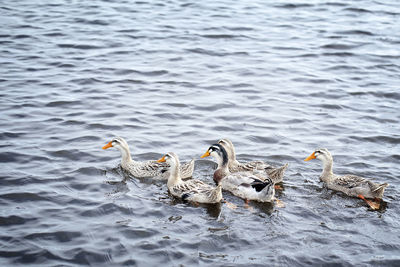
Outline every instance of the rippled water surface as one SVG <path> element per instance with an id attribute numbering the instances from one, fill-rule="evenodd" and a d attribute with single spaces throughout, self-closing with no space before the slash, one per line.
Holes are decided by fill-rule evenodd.
<path id="1" fill-rule="evenodd" d="M 326 264 L 400 266 L 400 189 L 400 103 L 400 4 L 397 0 L 355 1 L 316 0 L 312 1 L 118 1 L 3 1 L 0 8 L 0 185 L 0 265 L 69 266 L 84 264 L 98 266 L 173 266 L 210 265 L 214 266 L 259 265 L 285 266 Z M 240 161 L 264 160 L 277 165 L 290 163 L 282 189 L 276 195 L 286 206 L 251 203 L 249 208 L 240 200 L 227 193 L 225 198 L 237 205 L 238 209 L 230 209 L 225 205 L 199 206 L 183 203 L 168 195 L 165 183 L 134 179 L 123 183 L 124 175 L 119 169 L 120 155 L 116 149 L 100 149 L 114 136 L 122 136 L 129 142 L 133 157 L 138 160 L 157 159 L 165 152 L 175 151 L 184 162 L 196 158 L 195 177 L 210 183 L 215 162 L 199 158 L 213 142 L 226 136 L 234 142 Z M 389 183 L 380 211 L 370 211 L 363 201 L 325 190 L 319 180 L 321 162 L 302 160 L 318 147 L 328 147 L 335 157 L 334 171 L 339 174 L 352 173 Z"/>

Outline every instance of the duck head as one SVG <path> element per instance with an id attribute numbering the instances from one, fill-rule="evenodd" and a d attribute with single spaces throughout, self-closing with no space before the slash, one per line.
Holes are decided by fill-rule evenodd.
<path id="1" fill-rule="evenodd" d="M 129 147 L 126 141 L 121 137 L 114 137 L 111 141 L 101 148 L 103 149 L 107 149 L 111 147 L 116 147 L 117 149 L 121 149 L 121 148 L 125 149 Z"/>
<path id="2" fill-rule="evenodd" d="M 201 157 L 202 158 L 204 158 L 210 156 L 214 157 L 217 161 L 218 165 L 218 169 L 219 168 L 226 166 L 228 163 L 228 157 L 227 153 L 225 149 L 222 145 L 218 144 L 212 144 L 208 149 Z"/>
<path id="3" fill-rule="evenodd" d="M 325 148 L 319 148 L 321 149 L 316 149 L 312 154 L 305 159 L 304 160 L 304 161 L 308 161 L 313 159 L 317 159 L 322 161 L 323 162 L 329 162 L 333 160 L 331 153 Z"/>

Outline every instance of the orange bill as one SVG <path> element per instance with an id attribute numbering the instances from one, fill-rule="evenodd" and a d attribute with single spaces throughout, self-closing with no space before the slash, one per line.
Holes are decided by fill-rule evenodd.
<path id="1" fill-rule="evenodd" d="M 165 158 L 165 154 L 161 159 L 157 160 L 157 162 L 166 162 Z"/>
<path id="2" fill-rule="evenodd" d="M 112 142 L 111 140 L 109 143 L 102 147 L 102 149 L 107 149 L 111 147 L 113 147 Z"/>
<path id="3" fill-rule="evenodd" d="M 315 152 L 312 153 L 312 154 L 305 159 L 304 160 L 304 161 L 308 161 L 314 159 L 316 159 L 315 154 Z"/>
<path id="4" fill-rule="evenodd" d="M 200 157 L 203 158 L 210 156 L 210 154 L 208 150 Z"/>

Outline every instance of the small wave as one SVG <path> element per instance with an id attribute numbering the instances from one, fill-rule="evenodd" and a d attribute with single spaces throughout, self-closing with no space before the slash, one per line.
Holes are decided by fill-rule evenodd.
<path id="1" fill-rule="evenodd" d="M 14 215 L 10 215 L 12 216 L 0 216 L 0 226 L 6 226 L 19 225 L 24 224 L 31 221 L 37 220 L 37 218 L 26 218 Z"/>
<path id="2" fill-rule="evenodd" d="M 94 25 L 107 26 L 109 25 L 109 21 L 108 23 L 107 21 L 98 19 L 92 20 L 85 19 L 81 18 L 77 18 L 76 20 L 75 18 L 75 22 L 85 24 Z"/>
<path id="3" fill-rule="evenodd" d="M 334 32 L 338 34 L 351 35 L 356 35 L 373 36 L 374 34 L 372 32 L 360 30 L 351 30 L 347 31 L 340 31 Z"/>
<path id="4" fill-rule="evenodd" d="M 41 195 L 34 193 L 24 192 L 20 192 L 18 193 L 12 193 L 2 194 L 1 193 L 0 198 L 10 200 L 17 203 L 21 203 L 29 201 L 48 201 L 48 198 L 44 197 Z"/>
<path id="5" fill-rule="evenodd" d="M 19 132 L 4 132 L 0 133 L 0 139 L 3 140 L 18 138 L 20 138 L 25 135 L 27 134 L 22 132 L 17 133 Z"/>
<path id="6" fill-rule="evenodd" d="M 140 228 L 135 229 L 133 228 L 124 228 L 123 230 L 122 228 L 121 234 L 127 238 L 132 239 L 144 239 L 149 238 L 159 233 L 158 232 L 158 231 L 154 229 L 150 229 L 148 228 L 144 229 Z"/>
<path id="7" fill-rule="evenodd" d="M 68 106 L 69 107 L 78 105 L 83 104 L 79 101 L 73 101 L 61 100 L 59 101 L 53 101 L 46 104 L 46 107 L 64 107 Z"/>
<path id="8" fill-rule="evenodd" d="M 303 50 L 303 48 L 294 47 L 288 46 L 275 46 L 271 48 L 273 49 L 287 51 L 296 51 Z"/>
<path id="9" fill-rule="evenodd" d="M 345 6 L 349 5 L 347 3 L 337 2 L 329 2 L 325 3 L 325 5 L 332 6 Z"/>
<path id="10" fill-rule="evenodd" d="M 354 53 L 348 52 L 336 52 L 334 53 L 322 53 L 323 56 L 331 56 L 346 57 L 350 57 L 355 55 Z"/>
<path id="11" fill-rule="evenodd" d="M 96 49 L 105 48 L 103 47 L 94 45 L 84 44 L 58 44 L 58 47 L 63 48 L 69 48 L 78 49 L 87 50 Z"/>
<path id="12" fill-rule="evenodd" d="M 249 27 L 239 26 L 235 27 L 229 26 L 228 26 L 224 27 L 224 28 L 231 31 L 253 31 L 254 29 L 255 28 Z"/>
<path id="13" fill-rule="evenodd" d="M 84 167 L 74 170 L 74 172 L 81 174 L 93 176 L 98 176 L 102 174 L 103 172 L 103 170 L 93 167 Z"/>
<path id="14" fill-rule="evenodd" d="M 182 108 L 188 107 L 188 105 L 183 103 L 165 103 L 162 105 L 168 106 Z"/>
<path id="15" fill-rule="evenodd" d="M 367 92 L 363 91 L 356 91 L 352 92 L 349 92 L 350 95 L 372 95 L 378 98 L 385 98 L 397 100 L 400 100 L 400 93 L 396 92 L 381 92 L 371 91 Z M 380 85 L 379 83 L 378 85 Z"/>
<path id="16" fill-rule="evenodd" d="M 64 150 L 46 151 L 46 153 L 50 156 L 56 158 L 62 158 L 72 160 L 77 160 L 86 158 L 90 158 L 92 157 L 91 154 L 82 151 L 77 149 L 71 149 L 69 150 Z"/>
<path id="17" fill-rule="evenodd" d="M 355 70 L 359 69 L 358 67 L 349 65 L 337 65 L 323 69 L 327 71 L 332 70 Z"/>
<path id="18" fill-rule="evenodd" d="M 89 265 L 87 266 L 93 265 L 94 262 L 99 263 L 106 263 L 104 262 L 110 263 L 110 257 L 108 254 L 104 254 L 99 252 L 90 251 L 89 249 L 77 248 L 73 248 L 75 249 L 66 250 L 65 252 L 69 257 L 65 259 L 61 259 L 65 262 L 65 261 L 80 265 Z"/>
<path id="19" fill-rule="evenodd" d="M 72 241 L 72 240 L 82 236 L 82 233 L 78 232 L 64 231 L 57 231 L 55 232 L 49 232 L 35 233 L 27 235 L 23 238 L 30 240 L 39 240 L 43 239 L 48 240 L 52 240 L 63 243 Z"/>
<path id="20" fill-rule="evenodd" d="M 197 110 L 201 110 L 214 111 L 224 109 L 228 109 L 234 106 L 232 105 L 234 104 L 226 103 L 219 103 L 221 104 L 205 105 L 198 105 L 194 108 Z"/>
<path id="21" fill-rule="evenodd" d="M 201 54 L 212 56 L 217 56 L 242 55 L 248 55 L 248 52 L 230 52 L 232 53 L 224 52 L 218 52 L 210 50 L 199 48 L 195 48 L 191 49 L 187 49 L 188 52 L 196 53 Z"/>
<path id="22" fill-rule="evenodd" d="M 312 4 L 307 4 L 303 3 L 299 4 L 295 4 L 289 3 L 290 4 L 285 4 L 275 5 L 275 7 L 279 8 L 290 9 L 303 8 L 314 7 L 314 5 Z"/>
<path id="23" fill-rule="evenodd" d="M 30 39 L 28 38 L 38 39 L 35 37 L 30 35 L 22 34 L 17 34 L 19 35 L 15 35 L 11 38 L 16 39 Z"/>
<path id="24" fill-rule="evenodd" d="M 360 45 L 354 45 L 338 44 L 329 44 L 321 46 L 321 48 L 327 49 L 342 50 L 350 50 L 359 46 Z"/>
<path id="25" fill-rule="evenodd" d="M 205 34 L 203 35 L 199 35 L 202 37 L 212 39 L 232 39 L 240 37 L 244 37 L 241 35 L 224 34 Z"/>
<path id="26" fill-rule="evenodd" d="M 26 160 L 27 155 L 19 153 L 13 152 L 4 152 L 0 153 L 0 162 L 4 163 L 15 162 L 20 162 Z"/>
<path id="27" fill-rule="evenodd" d="M 249 136 L 249 138 L 250 140 L 256 142 L 254 143 L 265 144 L 271 144 L 278 143 L 279 139 L 278 141 L 277 139 L 272 137 L 256 136 Z"/>
<path id="28" fill-rule="evenodd" d="M 315 106 L 320 107 L 322 108 L 336 110 L 342 109 L 344 108 L 340 105 L 330 104 L 320 104 Z"/>
<path id="29" fill-rule="evenodd" d="M 399 144 L 400 144 L 400 137 L 388 136 L 371 136 L 367 137 L 353 136 L 348 136 L 351 138 L 356 140 L 367 141 L 367 142 L 380 143 Z"/>
<path id="30" fill-rule="evenodd" d="M 344 11 L 348 11 L 358 13 L 372 13 L 372 11 L 366 9 L 360 8 L 348 7 L 350 8 L 345 8 Z"/>
<path id="31" fill-rule="evenodd" d="M 43 36 L 52 37 L 63 37 L 66 35 L 62 32 L 56 31 L 57 32 L 52 32 L 44 33 Z"/>
<path id="32" fill-rule="evenodd" d="M 105 215 L 112 214 L 116 212 L 120 212 L 125 215 L 134 215 L 131 213 L 133 213 L 131 209 L 117 205 L 113 203 L 106 203 L 94 208 L 90 208 L 89 210 L 84 211 L 80 213 L 80 216 L 87 217 L 97 217 Z"/>
<path id="33" fill-rule="evenodd" d="M 325 79 L 315 78 L 294 78 L 293 81 L 300 82 L 312 83 L 319 84 L 323 84 L 334 83 L 334 80 Z"/>

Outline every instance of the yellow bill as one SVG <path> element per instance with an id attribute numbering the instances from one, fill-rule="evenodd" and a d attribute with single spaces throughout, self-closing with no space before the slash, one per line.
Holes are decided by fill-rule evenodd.
<path id="1" fill-rule="evenodd" d="M 200 157 L 203 158 L 210 156 L 209 150 L 208 150 Z"/>
<path id="2" fill-rule="evenodd" d="M 315 152 L 312 153 L 312 154 L 305 159 L 304 160 L 304 161 L 308 161 L 314 159 L 316 159 Z"/>
<path id="3" fill-rule="evenodd" d="M 157 162 L 161 163 L 162 162 L 166 162 L 165 158 L 165 154 L 161 159 L 157 160 Z"/>
<path id="4" fill-rule="evenodd" d="M 111 147 L 113 147 L 112 142 L 111 140 L 109 143 L 102 147 L 102 149 L 107 149 Z"/>

